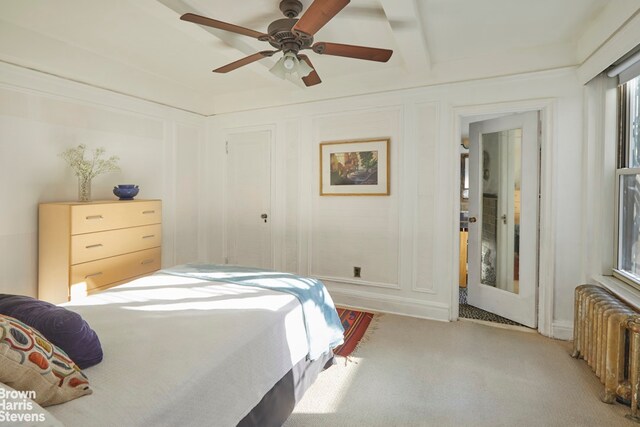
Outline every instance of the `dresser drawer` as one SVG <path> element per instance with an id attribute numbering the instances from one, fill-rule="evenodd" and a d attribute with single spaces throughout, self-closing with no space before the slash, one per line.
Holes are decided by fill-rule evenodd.
<path id="1" fill-rule="evenodd" d="M 74 265 L 71 268 L 70 274 L 71 280 L 71 287 L 86 282 L 86 291 L 105 286 L 111 283 L 153 272 L 161 268 L 161 252 L 160 248 L 154 248 L 128 254 L 116 256 L 95 261 Z"/>
<path id="2" fill-rule="evenodd" d="M 138 226 L 161 223 L 161 201 L 123 201 L 111 203 L 102 203 L 71 206 L 71 234 L 74 235 L 116 229 Z"/>
<path id="3" fill-rule="evenodd" d="M 156 224 L 152 225 L 120 229 L 93 233 L 74 235 L 71 238 L 71 263 L 72 265 L 142 250 L 161 246 L 161 224 Z"/>

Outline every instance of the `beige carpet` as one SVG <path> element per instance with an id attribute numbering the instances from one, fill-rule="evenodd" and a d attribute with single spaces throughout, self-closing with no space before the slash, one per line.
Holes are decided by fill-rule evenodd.
<path id="1" fill-rule="evenodd" d="M 377 328 L 352 356 L 353 363 L 345 363 L 345 359 L 339 357 L 338 364 L 323 373 L 297 406 L 285 426 L 561 426 L 639 426 L 623 417 L 629 409 L 619 404 L 609 405 L 603 403 L 597 398 L 603 387 L 584 361 L 569 357 L 570 344 L 549 339 L 534 333 L 495 328 L 467 321 L 444 323 L 384 314 L 378 321 Z"/>

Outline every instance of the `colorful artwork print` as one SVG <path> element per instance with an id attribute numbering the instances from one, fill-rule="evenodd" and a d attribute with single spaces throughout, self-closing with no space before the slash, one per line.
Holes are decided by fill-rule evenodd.
<path id="1" fill-rule="evenodd" d="M 389 170 L 390 166 L 390 139 L 385 138 L 361 140 L 322 142 L 320 146 L 320 196 L 386 196 L 390 194 Z"/>
<path id="2" fill-rule="evenodd" d="M 362 151 L 360 152 L 342 152 L 330 154 L 331 172 L 330 185 L 378 185 L 378 151 Z"/>

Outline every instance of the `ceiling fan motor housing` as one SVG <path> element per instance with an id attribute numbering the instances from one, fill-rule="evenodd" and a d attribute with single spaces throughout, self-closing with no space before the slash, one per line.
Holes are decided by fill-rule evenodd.
<path id="1" fill-rule="evenodd" d="M 298 22 L 298 19 L 288 18 L 284 18 L 275 21 L 270 24 L 268 28 L 269 42 L 272 46 L 278 49 L 281 49 L 286 52 L 288 51 L 292 51 L 296 53 L 300 50 L 310 47 L 313 42 L 313 37 L 306 37 L 302 38 L 298 36 L 291 31 L 292 27 Z"/>
<path id="2" fill-rule="evenodd" d="M 301 12 L 303 7 L 302 3 L 298 0 L 282 0 L 279 7 L 283 14 L 288 18 L 293 18 L 297 17 L 300 12 Z"/>

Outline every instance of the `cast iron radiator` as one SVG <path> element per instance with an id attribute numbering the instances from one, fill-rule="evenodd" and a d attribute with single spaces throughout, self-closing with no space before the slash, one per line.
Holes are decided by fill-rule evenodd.
<path id="1" fill-rule="evenodd" d="M 613 403 L 617 397 L 631 401 L 631 412 L 627 417 L 640 422 L 638 404 L 640 381 L 640 313 L 603 288 L 595 285 L 582 285 L 575 288 L 573 357 L 584 359 L 605 386 L 601 400 L 607 403 Z"/>

